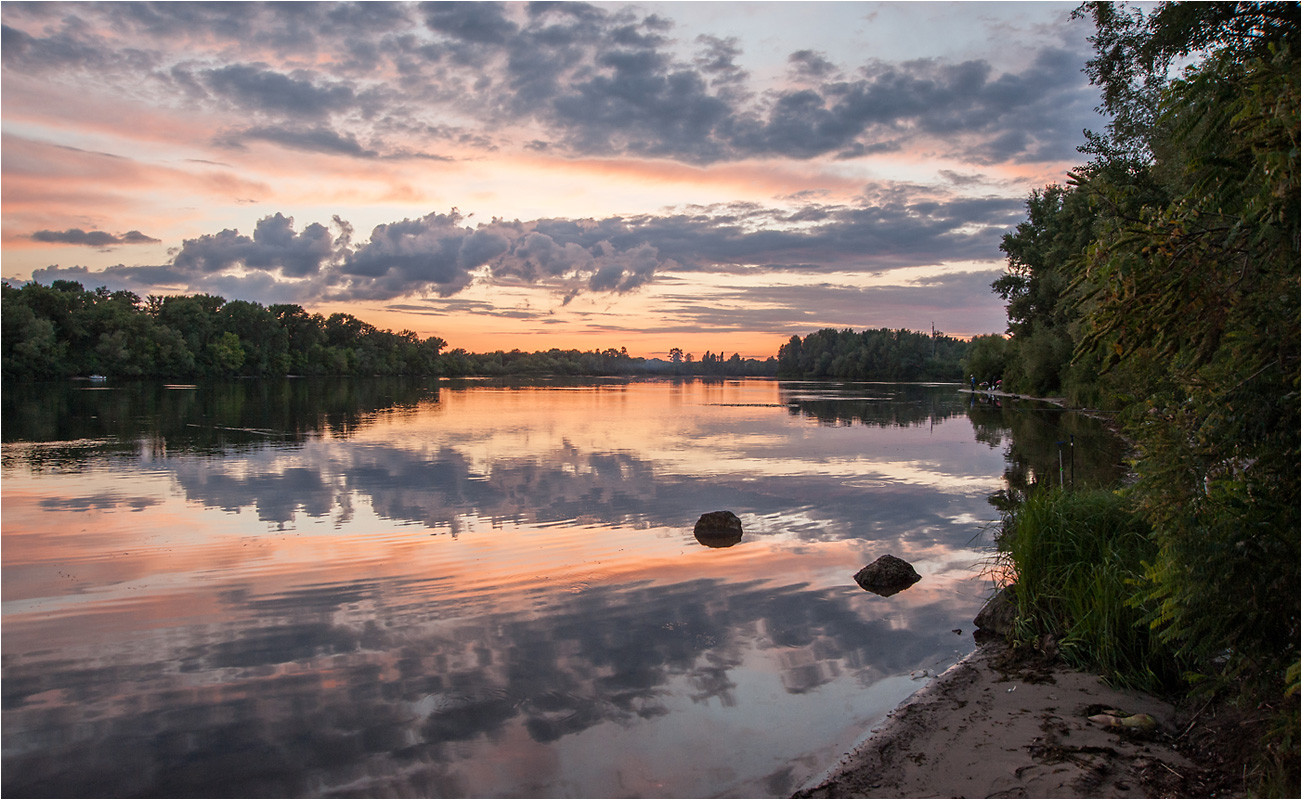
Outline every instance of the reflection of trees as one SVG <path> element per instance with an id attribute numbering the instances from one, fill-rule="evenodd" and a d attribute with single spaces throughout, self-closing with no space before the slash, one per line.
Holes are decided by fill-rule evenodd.
<path id="1" fill-rule="evenodd" d="M 665 715 L 670 683 L 682 678 L 697 703 L 735 704 L 731 674 L 749 648 L 774 649 L 787 692 L 806 692 L 842 673 L 900 673 L 938 651 L 937 639 L 951 636 L 936 619 L 944 610 L 907 607 L 890 621 L 864 618 L 855 594 L 759 582 L 728 584 L 715 580 L 597 589 L 576 597 L 558 597 L 547 615 L 501 610 L 474 618 L 424 601 L 414 580 L 394 579 L 306 589 L 284 596 L 253 596 L 237 587 L 221 595 L 236 621 L 221 627 L 164 631 L 150 662 L 134 662 L 128 650 L 90 665 L 50 655 L 7 658 L 3 688 L 7 727 L 44 731 L 41 747 L 6 749 L 3 792 L 14 795 L 235 794 L 250 796 L 314 794 L 361 779 L 364 794 L 465 794 L 448 773 L 469 751 L 451 744 L 504 739 L 507 726 L 519 725 L 534 741 L 545 743 L 604 724 L 624 725 Z M 57 689 L 66 704 L 33 699 Z"/>
<path id="2" fill-rule="evenodd" d="M 222 452 L 225 448 L 299 441 L 311 435 L 348 436 L 377 412 L 438 400 L 437 381 L 397 378 L 351 379 L 256 380 L 199 384 L 193 389 L 170 389 L 161 384 L 134 384 L 118 388 L 89 390 L 71 383 L 6 385 L 0 403 L 3 409 L 4 442 L 75 442 L 82 439 L 104 441 L 97 452 L 135 453 L 141 441 L 157 452 Z M 75 447 L 64 454 L 70 458 L 95 454 Z M 52 457 L 44 449 L 33 457 Z"/>
<path id="3" fill-rule="evenodd" d="M 1077 486 L 1112 486 L 1125 470 L 1126 444 L 1102 422 L 1083 414 L 1044 404 L 1025 401 L 996 401 L 989 398 L 972 396 L 968 412 L 977 440 L 996 445 L 1007 440 L 1005 477 L 1010 491 L 1021 493 L 1040 482 L 1058 483 L 1059 479 L 1059 456 L 1061 451 L 1063 478 L 1068 481 L 1074 480 Z"/>
<path id="4" fill-rule="evenodd" d="M 942 421 L 964 413 L 964 403 L 953 386 L 931 386 L 912 384 L 811 384 L 791 383 L 780 386 L 780 395 L 790 414 L 816 419 L 823 425 L 864 425 L 876 427 L 907 427 Z"/>

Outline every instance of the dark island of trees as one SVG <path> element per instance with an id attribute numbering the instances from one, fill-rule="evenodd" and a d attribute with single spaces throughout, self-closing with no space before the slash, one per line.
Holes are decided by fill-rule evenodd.
<path id="1" fill-rule="evenodd" d="M 809 379 L 833 378 L 842 380 L 915 382 L 922 381 L 962 381 L 965 376 L 965 361 L 969 346 L 968 342 L 943 335 L 882 328 L 862 331 L 825 329 L 802 338 L 794 336 L 780 349 L 777 361 L 777 377 Z"/>

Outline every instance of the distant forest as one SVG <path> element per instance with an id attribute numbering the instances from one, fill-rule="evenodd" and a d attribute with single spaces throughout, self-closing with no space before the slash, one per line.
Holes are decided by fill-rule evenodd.
<path id="1" fill-rule="evenodd" d="M 961 381 L 965 377 L 968 342 L 943 335 L 881 328 L 863 331 L 824 329 L 802 338 L 794 336 L 779 350 L 776 376 L 785 378 L 899 381 Z"/>
<path id="2" fill-rule="evenodd" d="M 315 315 L 294 304 L 264 305 L 203 294 L 142 298 L 128 291 L 87 290 L 79 282 L 60 280 L 47 286 L 33 281 L 16 288 L 4 282 L 0 307 L 2 366 L 4 380 L 37 381 L 99 375 L 115 379 L 181 379 L 344 375 L 483 376 L 536 375 L 632 375 L 651 374 L 896 381 L 963 380 L 969 343 L 957 339 L 903 330 L 821 330 L 802 338 L 794 335 L 775 357 L 759 360 L 708 351 L 698 359 L 674 347 L 666 360 L 630 357 L 625 349 L 470 352 L 460 349 L 447 350 L 444 338 L 379 329 L 349 314 Z"/>

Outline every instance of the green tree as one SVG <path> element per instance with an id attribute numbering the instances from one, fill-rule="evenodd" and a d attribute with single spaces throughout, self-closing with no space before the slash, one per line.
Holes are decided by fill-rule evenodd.
<path id="1" fill-rule="evenodd" d="M 55 325 L 51 320 L 39 316 L 29 307 L 10 300 L 12 289 L 5 283 L 4 305 L 0 315 L 3 331 L 0 337 L 3 347 L 3 374 L 6 379 L 23 378 L 46 380 L 63 377 L 63 355 L 67 345 L 58 341 Z"/>
<path id="2" fill-rule="evenodd" d="M 963 360 L 963 371 L 967 374 L 975 377 L 977 382 L 997 380 L 1004 376 L 1008 351 L 1008 340 L 1000 335 L 974 336 Z"/>
<path id="3" fill-rule="evenodd" d="M 1231 4 L 1243 14 L 1239 19 L 1217 9 L 1218 34 L 1200 30 L 1196 41 L 1215 50 L 1165 91 L 1158 122 L 1168 135 L 1159 148 L 1156 168 L 1166 183 L 1172 201 L 1107 230 L 1092 249 L 1089 262 L 1090 335 L 1085 346 L 1105 354 L 1104 366 L 1129 367 L 1134 383 L 1130 427 L 1143 451 L 1135 491 L 1162 547 L 1151 573 L 1162 604 L 1157 624 L 1182 651 L 1207 660 L 1225 658 L 1230 673 L 1277 681 L 1298 656 L 1299 552 L 1299 254 L 1298 157 L 1299 95 L 1296 5 L 1290 21 L 1259 4 Z"/>
<path id="4" fill-rule="evenodd" d="M 237 374 L 245 360 L 245 353 L 240 343 L 239 337 L 235 333 L 227 331 L 216 336 L 207 346 L 207 354 L 213 368 L 221 374 L 230 375 Z"/>
<path id="5" fill-rule="evenodd" d="M 1292 710 L 1293 720 L 1279 729 L 1296 733 L 1296 701 L 1279 702 L 1286 689 L 1298 687 L 1302 570 L 1299 420 L 1300 240 L 1299 129 L 1299 9 L 1296 3 L 1161 3 L 1149 14 L 1106 3 L 1087 3 L 1077 12 L 1094 17 L 1096 55 L 1087 68 L 1113 121 L 1104 135 L 1090 134 L 1082 150 L 1093 159 L 1074 173 L 1070 189 L 1047 188 L 1028 201 L 1028 220 L 1004 241 L 1010 269 L 994 286 L 1009 303 L 1008 375 L 1026 387 L 1051 387 L 1053 369 L 1067 391 L 1091 384 L 1096 397 L 1116 410 L 1138 452 L 1129 500 L 1148 527 L 1155 546 L 1134 601 L 1152 609 L 1148 622 L 1181 661 L 1254 700 Z M 1279 738 L 1265 748 L 1296 781 L 1296 745 Z M 1189 64 L 1177 77 L 1170 68 L 1179 58 Z"/>
<path id="6" fill-rule="evenodd" d="M 202 294 L 182 296 L 150 297 L 145 309 L 157 323 L 179 333 L 184 339 L 186 346 L 194 362 L 194 373 L 200 376 L 222 376 L 228 372 L 221 364 L 210 344 L 221 331 L 218 315 L 225 302 L 224 297 Z"/>
<path id="7" fill-rule="evenodd" d="M 319 374 L 320 361 L 326 339 L 324 331 L 324 318 L 319 314 L 310 314 L 297 304 L 276 304 L 268 307 L 268 311 L 274 316 L 287 337 L 287 351 L 289 358 L 288 371 L 293 374 L 304 375 Z"/>
<path id="8" fill-rule="evenodd" d="M 289 370 L 291 361 L 289 357 L 289 335 L 275 314 L 257 303 L 235 300 L 225 304 L 218 313 L 218 323 L 224 331 L 233 333 L 237 336 L 244 355 L 240 369 L 242 374 L 254 376 L 283 375 Z"/>
<path id="9" fill-rule="evenodd" d="M 1066 372 L 1079 335 L 1074 297 L 1068 291 L 1093 235 L 1095 216 L 1087 190 L 1075 184 L 1066 187 L 1054 185 L 1032 192 L 1027 201 L 1028 218 L 1002 239 L 1001 248 L 1007 256 L 1006 273 L 991 285 L 1006 302 L 1011 338 L 1006 356 L 1005 389 L 1040 396 L 1060 395 L 1071 382 Z"/>

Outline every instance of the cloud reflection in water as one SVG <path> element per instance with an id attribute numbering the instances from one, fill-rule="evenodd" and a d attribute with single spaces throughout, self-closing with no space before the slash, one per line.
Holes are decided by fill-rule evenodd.
<path id="1" fill-rule="evenodd" d="M 790 791 L 792 762 L 807 755 L 812 772 L 849 745 L 859 727 L 906 692 L 892 677 L 950 662 L 972 645 L 950 630 L 967 627 L 986 590 L 976 568 L 985 548 L 976 520 L 993 517 L 984 497 L 1000 486 L 1003 454 L 978 442 L 952 389 L 895 391 L 895 399 L 852 404 L 840 423 L 771 382 L 618 385 L 571 392 L 492 388 L 443 391 L 400 414 L 377 413 L 338 436 L 310 433 L 212 454 L 164 446 L 128 459 L 88 455 L 75 475 L 54 474 L 9 458 L 5 464 L 4 791 L 15 794 L 685 794 Z M 890 600 L 864 594 L 852 573 L 885 551 L 913 561 L 925 580 Z M 732 549 L 704 549 L 691 534 L 700 512 L 730 507 L 744 519 L 746 538 Z M 577 746 L 601 748 L 590 736 L 638 748 L 609 763 L 576 753 Z M 65 586 L 49 572 L 55 562 L 77 577 Z M 836 721 L 817 718 L 830 705 Z"/>

